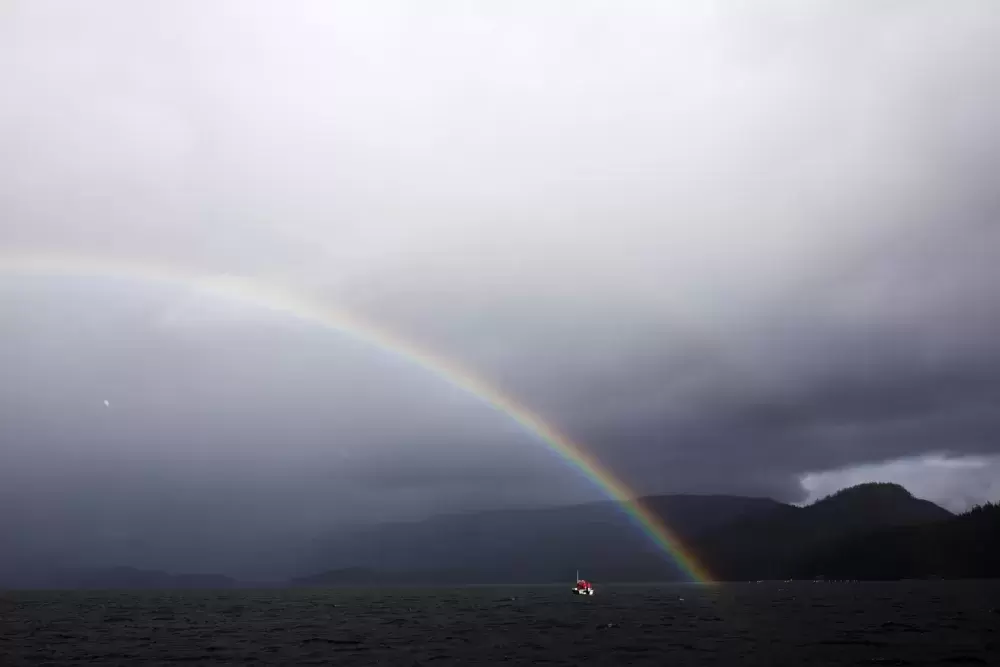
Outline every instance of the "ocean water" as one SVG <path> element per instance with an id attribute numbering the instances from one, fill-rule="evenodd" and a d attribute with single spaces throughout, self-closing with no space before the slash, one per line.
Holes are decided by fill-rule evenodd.
<path id="1" fill-rule="evenodd" d="M 12 591 L 0 594 L 0 665 L 155 665 L 159 664 L 418 665 L 540 664 L 545 665 L 746 665 L 812 667 L 827 665 L 1000 665 L 1000 582 L 988 582 L 912 582 L 836 584 L 788 583 L 732 584 L 708 588 L 691 585 L 599 586 L 594 597 L 571 596 L 567 586 L 370 590 L 292 590 L 197 592 L 70 592 Z"/>

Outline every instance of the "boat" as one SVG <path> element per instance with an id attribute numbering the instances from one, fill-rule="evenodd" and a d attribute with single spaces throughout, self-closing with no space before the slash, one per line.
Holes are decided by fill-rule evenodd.
<path id="1" fill-rule="evenodd" d="M 592 584 L 585 580 L 580 578 L 578 570 L 576 576 L 576 585 L 571 589 L 574 594 L 579 595 L 594 595 L 594 590 Z"/>

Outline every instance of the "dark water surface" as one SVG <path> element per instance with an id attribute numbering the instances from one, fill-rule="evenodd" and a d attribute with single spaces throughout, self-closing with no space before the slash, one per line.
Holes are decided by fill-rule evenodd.
<path id="1" fill-rule="evenodd" d="M 725 585 L 712 588 L 680 585 L 599 587 L 594 598 L 571 596 L 567 587 L 507 587 L 444 589 L 226 591 L 222 592 L 9 592 L 0 594 L 0 665 L 49 665 L 218 664 L 246 663 L 297 665 L 320 664 L 446 665 L 451 664 L 633 665 L 992 665 L 1000 667 L 1000 582 L 903 582 L 843 584 L 779 583 Z"/>

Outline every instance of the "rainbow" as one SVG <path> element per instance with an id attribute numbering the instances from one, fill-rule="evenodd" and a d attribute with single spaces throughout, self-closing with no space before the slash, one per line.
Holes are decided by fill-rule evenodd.
<path id="1" fill-rule="evenodd" d="M 715 580 L 695 556 L 656 514 L 642 504 L 631 490 L 582 446 L 560 432 L 517 401 L 454 363 L 387 332 L 351 312 L 326 305 L 290 290 L 244 277 L 204 275 L 174 267 L 114 259 L 45 253 L 35 254 L 0 255 L 0 274 L 48 277 L 72 277 L 91 276 L 139 280 L 180 286 L 243 302 L 345 334 L 399 356 L 472 395 L 513 420 L 588 478 L 610 498 L 615 501 L 639 528 L 695 583 L 711 583 Z"/>

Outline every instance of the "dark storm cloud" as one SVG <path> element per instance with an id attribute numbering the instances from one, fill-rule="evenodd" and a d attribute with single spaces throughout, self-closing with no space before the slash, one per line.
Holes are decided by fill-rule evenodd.
<path id="1" fill-rule="evenodd" d="M 851 281 L 839 280 L 838 289 L 810 289 L 793 297 L 790 305 L 772 310 L 773 319 L 757 328 L 758 340 L 745 339 L 728 354 L 702 355 L 695 379 L 681 383 L 683 391 L 663 394 L 676 378 L 664 367 L 659 383 L 653 376 L 629 394 L 643 408 L 630 412 L 631 423 L 625 426 L 609 421 L 585 435 L 612 451 L 633 448 L 640 452 L 654 442 L 671 454 L 663 456 L 665 469 L 675 469 L 685 485 L 727 489 L 734 473 L 740 480 L 753 479 L 758 492 L 794 498 L 801 492 L 785 482 L 800 471 L 835 469 L 853 464 L 937 453 L 956 455 L 1000 455 L 1000 347 L 994 334 L 1000 327 L 1000 312 L 994 294 L 1000 257 L 997 228 L 958 223 L 962 212 L 941 215 L 950 222 L 915 246 L 904 239 L 905 253 L 889 245 L 870 268 L 855 264 Z M 658 485 L 657 472 L 636 464 L 634 476 L 648 488 Z M 628 398 L 617 395 L 617 404 L 628 404 Z M 585 415 L 568 423 L 587 423 Z"/>
<path id="2" fill-rule="evenodd" d="M 803 498 L 800 478 L 869 463 L 997 454 L 1000 254 L 1000 94 L 1000 15 L 993 2 L 780 2 L 729 3 L 449 4 L 432 13 L 414 3 L 109 3 L 78 10 L 43 2 L 12 3 L 0 21 L 0 83 L 8 93 L 0 117 L 0 255 L 53 252 L 250 275 L 358 311 L 398 335 L 457 363 L 539 413 L 643 491 L 709 491 Z M 156 287 L 135 279 L 42 280 L 2 275 L 0 445 L 11 508 L 36 499 L 53 528 L 75 522 L 68 507 L 89 508 L 85 525 L 117 515 L 107 531 L 129 535 L 148 523 L 181 526 L 201 514 L 213 532 L 242 536 L 251 511 L 266 516 L 255 529 L 311 531 L 334 522 L 421 515 L 444 509 L 592 498 L 596 490 L 512 421 L 430 371 L 350 337 L 175 286 Z M 972 499 L 996 490 L 984 482 L 972 494 L 934 485 L 936 498 Z M 66 494 L 37 499 L 54 482 L 27 483 L 32 475 L 55 476 Z M 170 562 L 209 568 L 193 551 Z M 249 548 L 235 536 L 227 555 Z M 917 486 L 932 478 L 906 470 Z M 104 509 L 131 507 L 131 519 Z"/>

